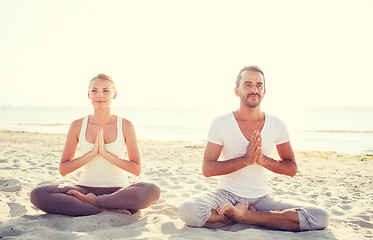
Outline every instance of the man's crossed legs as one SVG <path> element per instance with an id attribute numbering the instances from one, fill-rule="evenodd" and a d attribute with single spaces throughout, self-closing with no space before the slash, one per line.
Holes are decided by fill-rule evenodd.
<path id="1" fill-rule="evenodd" d="M 326 210 L 309 204 L 304 204 L 299 202 L 279 199 L 275 199 L 269 195 L 257 198 L 243 198 L 222 189 L 218 189 L 214 191 L 207 191 L 193 196 L 183 203 L 179 208 L 179 217 L 188 225 L 194 227 L 205 227 L 212 228 L 221 227 L 237 223 L 248 223 L 277 229 L 294 231 L 317 230 L 325 228 L 329 222 L 329 216 Z"/>

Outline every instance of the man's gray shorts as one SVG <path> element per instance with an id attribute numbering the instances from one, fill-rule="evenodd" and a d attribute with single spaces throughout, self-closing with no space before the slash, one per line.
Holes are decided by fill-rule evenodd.
<path id="1" fill-rule="evenodd" d="M 309 230 L 316 230 L 323 229 L 329 224 L 329 215 L 327 211 L 323 209 L 313 205 L 290 200 L 276 199 L 268 195 L 257 198 L 246 198 L 240 197 L 230 192 L 220 189 L 212 191 L 206 191 L 193 196 L 179 206 L 179 217 L 188 225 L 194 227 L 202 227 L 210 217 L 212 208 L 216 210 L 228 203 L 235 205 L 240 202 L 244 203 L 247 207 L 251 205 L 258 211 L 281 211 L 289 209 L 293 209 L 297 211 L 299 217 L 300 231 Z"/>

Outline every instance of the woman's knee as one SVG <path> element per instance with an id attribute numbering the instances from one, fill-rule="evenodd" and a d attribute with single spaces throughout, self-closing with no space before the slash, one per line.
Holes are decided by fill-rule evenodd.
<path id="1" fill-rule="evenodd" d="M 134 196 L 132 196 L 136 203 L 143 203 L 139 205 L 144 205 L 147 207 L 152 204 L 153 204 L 158 201 L 159 197 L 160 199 L 161 190 L 157 185 L 150 183 L 145 183 L 141 182 L 136 184 L 135 187 L 139 187 L 139 190 L 135 191 L 135 192 Z"/>
<path id="2" fill-rule="evenodd" d="M 30 194 L 30 199 L 31 203 L 40 209 L 41 209 L 43 208 L 43 204 L 44 200 L 47 196 L 48 195 L 47 186 L 40 186 L 42 187 L 38 187 L 32 190 Z"/>
<path id="3" fill-rule="evenodd" d="M 142 191 L 138 193 L 140 193 L 139 198 L 140 198 L 144 199 L 144 195 L 149 196 L 147 197 L 153 201 L 157 201 L 160 198 L 161 190 L 157 185 L 150 183 L 140 183 L 142 186 L 141 185 Z"/>
<path id="4" fill-rule="evenodd" d="M 153 196 L 154 200 L 158 200 L 159 199 L 161 194 L 161 190 L 157 185 L 149 183 L 148 186 L 148 192 Z"/>

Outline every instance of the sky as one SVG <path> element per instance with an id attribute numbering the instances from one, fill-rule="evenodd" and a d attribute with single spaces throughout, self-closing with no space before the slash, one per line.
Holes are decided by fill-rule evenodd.
<path id="1" fill-rule="evenodd" d="M 135 107 L 220 106 L 225 109 L 238 107 L 238 99 L 234 94 L 235 79 L 241 68 L 250 65 L 257 65 L 264 70 L 267 92 L 262 104 L 270 109 L 294 109 L 309 106 L 373 106 L 373 30 L 373 1 L 367 0 L 317 0 L 311 1 L 289 0 L 246 1 L 196 0 L 181 1 L 171 0 L 117 0 L 0 0 L 0 90 L 0 106 L 89 106 L 87 95 L 89 80 L 101 72 L 113 77 L 118 90 L 117 106 Z"/>

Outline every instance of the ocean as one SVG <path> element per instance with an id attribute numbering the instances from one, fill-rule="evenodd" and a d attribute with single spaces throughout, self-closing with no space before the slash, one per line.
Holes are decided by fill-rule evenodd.
<path id="1" fill-rule="evenodd" d="M 344 153 L 356 153 L 373 154 L 373 107 L 325 107 L 323 108 L 308 108 L 296 111 L 291 114 L 284 114 L 280 116 L 285 122 L 290 132 L 292 147 L 299 150 L 332 151 Z M 151 108 L 141 107 L 137 108 L 115 107 L 112 112 L 128 119 L 134 124 L 139 139 L 154 140 L 205 142 L 209 125 L 214 118 L 228 112 L 217 108 L 188 108 L 162 107 Z M 66 134 L 71 122 L 91 112 L 91 108 L 71 107 L 67 108 L 57 107 L 0 107 L 0 129 L 6 130 L 32 132 Z"/>

